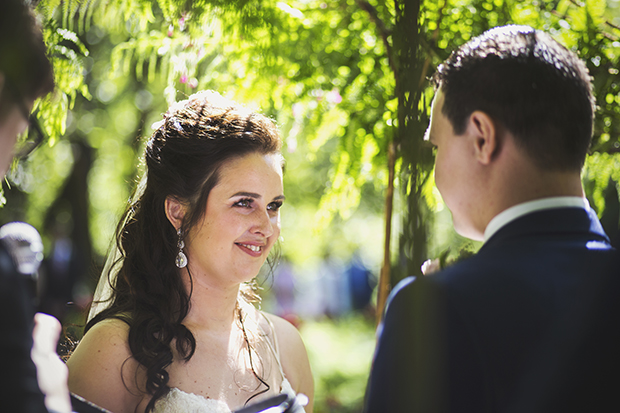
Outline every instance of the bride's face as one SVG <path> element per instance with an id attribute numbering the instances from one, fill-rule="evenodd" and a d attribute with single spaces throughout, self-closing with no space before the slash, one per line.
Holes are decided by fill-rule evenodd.
<path id="1" fill-rule="evenodd" d="M 219 170 L 219 182 L 210 192 L 204 217 L 195 227 L 191 229 L 185 242 L 191 273 L 195 280 L 199 280 L 203 277 L 209 283 L 215 283 L 223 286 L 251 280 L 259 271 L 280 233 L 280 220 L 279 209 L 284 201 L 282 177 L 281 155 L 252 153 L 226 162 Z"/>

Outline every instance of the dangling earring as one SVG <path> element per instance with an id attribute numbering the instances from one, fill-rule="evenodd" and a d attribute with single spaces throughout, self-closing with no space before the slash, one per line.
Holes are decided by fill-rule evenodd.
<path id="1" fill-rule="evenodd" d="M 179 251 L 176 258 L 175 263 L 178 268 L 185 268 L 188 262 L 187 258 L 183 251 L 184 245 L 185 247 L 184 242 L 182 238 L 182 232 L 180 227 L 177 231 L 178 238 L 178 242 L 177 246 L 179 249 Z"/>

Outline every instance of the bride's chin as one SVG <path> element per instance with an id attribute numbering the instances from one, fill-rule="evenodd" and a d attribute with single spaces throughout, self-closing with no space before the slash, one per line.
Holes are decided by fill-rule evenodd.
<path id="1" fill-rule="evenodd" d="M 240 278 L 242 279 L 241 283 L 247 283 L 251 282 L 256 278 L 258 277 L 260 272 L 258 270 L 257 272 L 250 274 L 245 275 L 242 277 Z"/>

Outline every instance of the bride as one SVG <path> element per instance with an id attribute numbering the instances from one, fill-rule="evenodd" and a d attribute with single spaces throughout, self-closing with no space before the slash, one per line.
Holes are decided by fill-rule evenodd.
<path id="1" fill-rule="evenodd" d="M 227 412 L 281 393 L 306 395 L 309 400 L 304 410 L 312 412 L 313 384 L 307 353 L 297 330 L 285 320 L 258 310 L 251 304 L 258 299 L 253 281 L 280 234 L 279 209 L 283 202 L 281 142 L 273 122 L 263 116 L 249 111 L 213 92 L 200 92 L 172 106 L 147 144 L 145 152 L 146 172 L 116 230 L 116 246 L 111 253 L 97 290 L 102 299 L 94 303 L 84 336 L 68 361 L 70 391 L 115 413 L 152 412 Z"/>

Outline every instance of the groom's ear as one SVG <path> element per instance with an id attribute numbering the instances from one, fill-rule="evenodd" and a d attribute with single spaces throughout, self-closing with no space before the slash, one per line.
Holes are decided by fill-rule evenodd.
<path id="1" fill-rule="evenodd" d="M 467 131 L 473 139 L 472 140 L 474 153 L 477 161 L 483 165 L 489 165 L 498 151 L 500 146 L 499 135 L 498 137 L 499 129 L 495 122 L 487 113 L 480 111 L 475 111 L 470 115 L 467 127 Z"/>
<path id="2" fill-rule="evenodd" d="M 168 219 L 175 229 L 178 230 L 181 226 L 187 209 L 186 205 L 177 198 L 172 196 L 168 196 L 165 200 L 165 212 Z"/>

